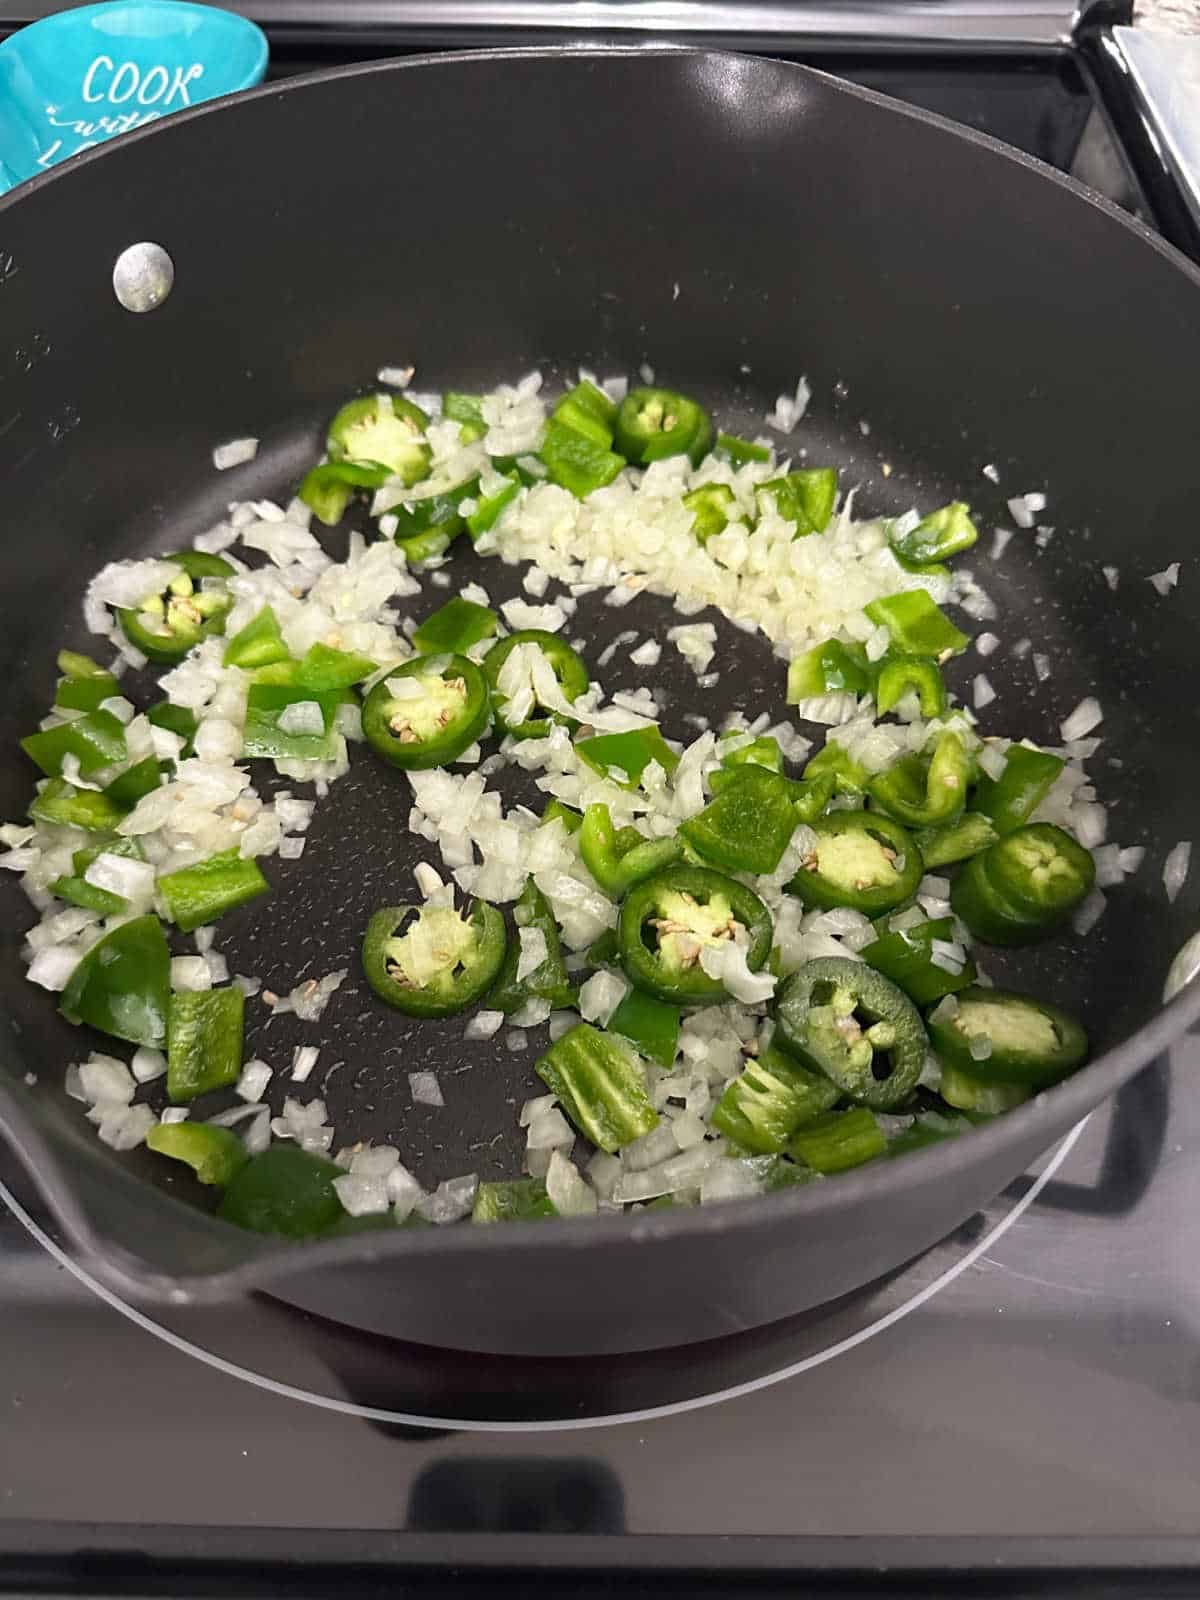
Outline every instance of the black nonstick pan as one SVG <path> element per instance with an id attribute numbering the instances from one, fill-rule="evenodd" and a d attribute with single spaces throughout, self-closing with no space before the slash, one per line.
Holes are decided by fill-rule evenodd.
<path id="1" fill-rule="evenodd" d="M 144 1295 L 214 1298 L 258 1288 L 352 1324 L 447 1347 L 550 1353 L 629 1350 L 710 1338 L 824 1302 L 895 1267 L 957 1226 L 1200 1015 L 1200 989 L 1160 1003 L 1170 958 L 1196 927 L 1195 886 L 1168 905 L 1159 874 L 1168 848 L 1195 832 L 1200 743 L 1195 684 L 1200 582 L 1196 566 L 1200 273 L 1135 223 L 1044 168 L 979 136 L 801 68 L 766 60 L 680 51 L 588 49 L 430 58 L 322 74 L 171 119 L 33 182 L 0 204 L 0 454 L 5 534 L 0 549 L 0 814 L 22 816 L 33 777 L 16 744 L 49 704 L 56 648 L 86 643 L 79 606 L 85 580 L 105 559 L 178 547 L 219 518 L 231 497 L 284 496 L 319 451 L 326 417 L 384 363 L 416 363 L 422 388 L 480 388 L 538 365 L 551 377 L 654 365 L 661 378 L 714 404 L 725 426 L 749 432 L 803 371 L 816 395 L 802 432 L 811 461 L 839 463 L 868 513 L 969 498 L 984 526 L 1005 522 L 1004 495 L 1045 489 L 1057 534 L 1044 550 L 1020 540 L 994 570 L 983 553 L 974 565 L 1001 609 L 1003 638 L 1031 637 L 1057 664 L 1048 683 L 1005 652 L 987 664 L 999 697 L 986 726 L 1056 741 L 1058 722 L 1088 692 L 1105 706 L 1101 796 L 1111 807 L 1110 837 L 1149 852 L 1088 940 L 1058 940 L 1021 969 L 1028 984 L 1084 1015 L 1096 1045 L 1094 1062 L 1069 1082 L 963 1140 L 826 1183 L 749 1202 L 540 1227 L 421 1229 L 290 1248 L 228 1227 L 148 1153 L 119 1158 L 100 1145 L 60 1085 L 84 1042 L 24 980 L 16 949 L 33 914 L 14 887 L 5 893 L 0 1125 L 76 1246 L 113 1283 Z M 514 1175 L 521 1155 L 514 1106 L 537 1089 L 532 1057 L 462 1040 L 462 1021 L 412 1025 L 372 1003 L 355 957 L 367 915 L 407 885 L 415 855 L 404 780 L 363 757 L 319 812 L 301 871 L 270 865 L 276 893 L 221 924 L 229 964 L 283 991 L 303 975 L 352 968 L 322 1022 L 328 1105 L 341 1137 L 392 1139 L 421 1177 Z M 684 668 L 668 684 L 676 709 L 756 710 L 779 688 L 779 668 L 764 643 L 723 626 L 721 682 L 702 696 Z M 113 262 L 137 241 L 156 241 L 174 261 L 174 291 L 153 313 L 132 316 L 113 298 Z M 626 611 L 579 613 L 591 649 L 621 628 L 670 626 L 669 603 L 644 597 Z M 221 475 L 209 463 L 215 443 L 249 433 L 263 440 L 255 462 Z M 459 557 L 453 581 L 482 577 L 495 598 L 518 592 L 516 570 Z M 247 1054 L 312 1037 L 254 1009 Z M 406 1072 L 437 1067 L 446 1109 L 412 1107 Z M 1145 577 L 1180 560 L 1180 588 L 1162 598 Z M 1108 563 L 1123 574 L 1115 595 L 1099 570 Z"/>

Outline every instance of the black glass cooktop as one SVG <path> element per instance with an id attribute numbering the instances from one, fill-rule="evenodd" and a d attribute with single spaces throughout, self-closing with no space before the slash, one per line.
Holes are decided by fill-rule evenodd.
<path id="1" fill-rule="evenodd" d="M 143 1309 L 115 1304 L 67 1262 L 20 1176 L 0 1159 L 12 1210 L 0 1213 L 0 1592 L 140 1594 L 588 1594 L 619 1581 L 628 1594 L 825 1593 L 1079 1595 L 1194 1593 L 1200 1581 L 1200 1271 L 1192 1232 L 1200 1203 L 1198 1049 L 1186 1040 L 954 1237 L 889 1281 L 789 1323 L 708 1345 L 615 1360 L 543 1362 L 443 1354 L 348 1332 L 262 1298 L 221 1308 Z M 800 58 L 989 132 L 1069 172 L 1188 245 L 1186 233 L 1096 52 L 1046 49 L 1027 54 L 803 52 Z M 331 26 L 273 32 L 274 71 L 286 73 L 404 48 L 397 37 L 344 38 Z"/>

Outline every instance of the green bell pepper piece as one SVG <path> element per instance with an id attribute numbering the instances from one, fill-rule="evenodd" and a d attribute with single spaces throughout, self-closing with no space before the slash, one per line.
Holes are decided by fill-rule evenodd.
<path id="1" fill-rule="evenodd" d="M 636 988 L 630 988 L 607 1022 L 607 1029 L 629 1040 L 641 1055 L 667 1070 L 671 1070 L 677 1053 L 681 1016 L 680 1007 L 666 1003 Z"/>
<path id="2" fill-rule="evenodd" d="M 943 562 L 973 546 L 977 540 L 977 530 L 969 515 L 969 508 L 964 502 L 953 502 L 928 515 L 914 528 L 902 535 L 889 534 L 889 541 L 894 554 L 905 563 L 924 567 L 935 562 Z"/>
<path id="3" fill-rule="evenodd" d="M 947 706 L 945 685 L 936 659 L 903 656 L 898 658 L 885 658 L 878 673 L 875 691 L 877 711 L 881 717 L 892 711 L 909 692 L 917 694 L 922 718 L 930 720 L 944 716 Z"/>
<path id="4" fill-rule="evenodd" d="M 361 653 L 342 650 L 318 641 L 309 647 L 303 658 L 295 666 L 293 681 L 296 687 L 322 694 L 351 688 L 376 671 L 378 665 L 372 658 Z"/>
<path id="5" fill-rule="evenodd" d="M 334 1162 L 289 1144 L 276 1144 L 251 1159 L 233 1178 L 223 1197 L 217 1214 L 224 1220 L 251 1231 L 293 1239 L 313 1237 L 331 1232 L 345 1215 L 333 1183 L 345 1171 Z"/>
<path id="6" fill-rule="evenodd" d="M 430 418 L 410 400 L 387 394 L 377 394 L 350 402 L 339 410 L 328 427 L 327 448 L 332 460 L 386 468 L 388 473 L 410 486 L 428 474 L 432 451 L 423 438 Z"/>
<path id="7" fill-rule="evenodd" d="M 388 763 L 406 770 L 421 770 L 449 764 L 478 739 L 487 728 L 491 711 L 487 684 L 481 670 L 469 658 L 459 655 L 421 656 L 397 668 L 373 686 L 363 705 L 363 731 L 374 752 Z M 420 694 L 398 698 L 391 684 L 412 678 L 420 685 Z"/>
<path id="8" fill-rule="evenodd" d="M 665 741 L 656 723 L 626 732 L 596 735 L 576 742 L 575 749 L 580 758 L 602 776 L 607 776 L 620 787 L 631 790 L 637 788 L 650 762 L 657 762 L 669 775 L 677 766 L 680 758 Z"/>
<path id="9" fill-rule="evenodd" d="M 249 1160 L 244 1144 L 232 1130 L 206 1123 L 183 1122 L 170 1124 L 157 1124 L 146 1133 L 146 1145 L 154 1152 L 192 1167 L 199 1182 L 208 1186 L 226 1187 Z"/>
<path id="10" fill-rule="evenodd" d="M 249 686 L 243 734 L 243 759 L 259 758 L 317 760 L 330 760 L 336 752 L 333 726 L 336 707 L 346 699 L 342 691 L 323 692 L 286 684 L 256 682 Z M 320 734 L 287 733 L 279 727 L 280 718 L 289 706 L 314 701 L 321 709 L 324 731 Z"/>
<path id="11" fill-rule="evenodd" d="M 611 1154 L 652 1130 L 660 1122 L 648 1095 L 643 1061 L 627 1039 L 601 1031 L 587 1023 L 580 1023 L 556 1040 L 535 1064 L 535 1070 L 558 1100 L 569 1119 L 595 1145 Z"/>
<path id="12" fill-rule="evenodd" d="M 185 550 L 163 557 L 183 570 L 163 591 L 147 596 L 140 607 L 116 610 L 117 619 L 128 642 L 159 666 L 179 662 L 202 639 L 223 633 L 226 617 L 234 598 L 224 588 L 203 589 L 202 579 L 229 579 L 235 570 L 222 557 L 194 550 Z"/>
<path id="13" fill-rule="evenodd" d="M 100 769 L 127 760 L 127 751 L 124 726 L 111 712 L 97 710 L 74 720 L 28 735 L 20 741 L 21 747 L 47 777 L 59 777 L 66 755 L 77 757 L 79 774 L 85 778 Z"/>
<path id="14" fill-rule="evenodd" d="M 574 1005 L 577 995 L 570 982 L 563 957 L 558 926 L 548 903 L 531 876 L 513 908 L 513 918 L 519 937 L 509 940 L 495 985 L 487 998 L 487 1007 L 507 1014 L 519 1010 L 529 999 L 543 999 L 558 1008 Z M 520 930 L 524 928 L 540 931 L 545 941 L 546 955 L 542 962 L 522 979 L 518 980 L 517 972 L 521 956 Z"/>
<path id="15" fill-rule="evenodd" d="M 771 458 L 771 451 L 769 447 L 721 431 L 717 437 L 714 453 L 726 459 L 735 466 L 740 466 L 750 463 L 767 463 Z"/>
<path id="16" fill-rule="evenodd" d="M 970 641 L 968 636 L 956 627 L 931 598 L 926 590 L 918 588 L 875 600 L 864 607 L 864 614 L 873 622 L 889 629 L 892 652 L 941 659 L 961 653 Z"/>
<path id="17" fill-rule="evenodd" d="M 166 905 L 169 918 L 185 933 L 215 921 L 227 911 L 269 891 L 269 885 L 254 859 L 242 859 L 236 847 L 159 878 L 158 889 Z"/>
<path id="18" fill-rule="evenodd" d="M 636 884 L 625 898 L 619 916 L 617 936 L 619 956 L 626 975 L 637 987 L 664 1001 L 689 1005 L 719 1003 L 727 997 L 722 982 L 704 972 L 699 956 L 704 947 L 716 948 L 741 928 L 747 937 L 746 962 L 751 973 L 762 969 L 770 953 L 773 931 L 771 915 L 761 899 L 740 881 L 710 868 L 674 865 Z"/>
<path id="19" fill-rule="evenodd" d="M 856 642 L 848 643 L 832 639 L 797 657 L 788 666 L 786 699 L 788 704 L 797 704 L 804 700 L 843 691 L 863 696 L 871 690 L 874 675 L 864 647 Z"/>
<path id="20" fill-rule="evenodd" d="M 728 1084 L 712 1114 L 712 1124 L 741 1147 L 762 1154 L 780 1153 L 798 1128 L 835 1106 L 843 1092 L 823 1074 L 809 1070 L 780 1050 L 768 1047 L 761 1049 L 757 1058 L 748 1061 L 740 1074 Z"/>
<path id="21" fill-rule="evenodd" d="M 794 786 L 786 779 L 753 764 L 741 767 L 735 780 L 722 788 L 701 812 L 680 824 L 679 832 L 697 853 L 721 868 L 758 875 L 775 872 L 798 823 L 792 793 Z"/>
<path id="22" fill-rule="evenodd" d="M 839 957 L 823 957 L 808 962 L 786 979 L 778 992 L 775 1043 L 833 1082 L 849 1098 L 874 1109 L 888 1111 L 903 1103 L 913 1092 L 923 1070 L 928 1045 L 921 1017 L 910 1000 L 895 984 L 863 962 Z"/>
<path id="23" fill-rule="evenodd" d="M 582 814 L 555 799 L 553 799 L 546 804 L 540 819 L 542 824 L 547 824 L 555 820 L 560 820 L 568 834 L 572 835 L 578 832 L 582 825 Z"/>
<path id="24" fill-rule="evenodd" d="M 782 776 L 784 770 L 784 760 L 778 741 L 770 735 L 760 735 L 753 740 L 723 754 L 719 745 L 718 752 L 721 756 L 721 768 L 710 777 L 710 785 L 715 789 L 719 786 L 711 781 L 720 775 L 722 781 L 726 781 L 732 773 L 735 777 L 739 768 L 746 765 L 757 766 Z M 722 744 L 735 736 L 725 735 Z"/>
<path id="25" fill-rule="evenodd" d="M 507 506 L 516 498 L 522 487 L 519 477 L 514 475 L 506 487 L 493 495 L 479 500 L 476 510 L 465 517 L 467 531 L 474 541 L 494 526 Z"/>
<path id="26" fill-rule="evenodd" d="M 465 499 L 478 497 L 480 479 L 476 476 L 442 494 L 424 497 L 393 508 L 396 525 L 393 537 L 397 546 L 404 550 L 410 563 L 432 559 L 442 554 L 457 537 L 466 531 L 467 523 L 459 508 Z"/>
<path id="27" fill-rule="evenodd" d="M 501 669 L 513 650 L 524 644 L 536 645 L 548 661 L 564 697 L 572 703 L 588 689 L 589 679 L 586 664 L 574 649 L 556 634 L 544 630 L 528 629 L 512 633 L 491 647 L 484 659 L 483 672 L 491 692 L 493 710 L 497 727 L 516 738 L 545 738 L 555 724 L 574 728 L 578 723 L 558 712 L 545 710 L 535 702 L 534 715 L 519 723 L 512 722 L 507 713 L 507 699 L 497 688 Z"/>
<path id="28" fill-rule="evenodd" d="M 832 468 L 801 469 L 759 485 L 757 492 L 760 503 L 765 496 L 773 500 L 778 514 L 786 521 L 791 522 L 796 530 L 794 537 L 802 537 L 824 531 L 832 515 L 838 491 L 838 471 Z"/>
<path id="29" fill-rule="evenodd" d="M 572 416 L 582 414 L 605 429 L 610 442 L 616 425 L 618 406 L 600 387 L 583 378 L 564 398 L 556 409 L 555 414 Z"/>
<path id="30" fill-rule="evenodd" d="M 114 674 L 100 667 L 88 657 L 74 652 L 63 651 L 58 654 L 59 671 L 64 675 L 58 680 L 55 697 L 55 707 L 86 712 L 98 710 L 104 700 L 120 694 L 120 684 Z"/>
<path id="31" fill-rule="evenodd" d="M 148 722 L 174 734 L 184 741 L 180 756 L 185 759 L 193 753 L 193 740 L 198 727 L 198 719 L 192 711 L 184 707 L 174 705 L 167 701 L 162 701 L 148 709 L 146 713 Z"/>
<path id="32" fill-rule="evenodd" d="M 788 1153 L 815 1171 L 826 1175 L 849 1170 L 884 1155 L 887 1150 L 887 1138 L 869 1109 L 861 1107 L 841 1112 L 830 1112 L 814 1120 L 795 1134 L 788 1145 Z"/>
<path id="33" fill-rule="evenodd" d="M 57 897 L 104 917 L 119 915 L 127 909 L 128 902 L 125 898 L 89 883 L 80 875 L 61 876 L 50 884 L 50 892 Z"/>
<path id="34" fill-rule="evenodd" d="M 860 951 L 862 959 L 897 985 L 920 1007 L 931 1005 L 944 996 L 966 988 L 974 983 L 977 973 L 974 962 L 968 957 L 959 973 L 955 974 L 933 963 L 932 941 L 954 942 L 955 936 L 953 918 L 947 917 L 928 921 L 903 931 L 895 931 L 883 924 L 875 941 Z"/>
<path id="35" fill-rule="evenodd" d="M 964 864 L 951 887 L 951 903 L 955 912 L 977 938 L 997 945 L 1018 946 L 1033 943 L 1063 923 L 1093 888 L 1096 870 L 1091 854 L 1061 828 L 1048 824 L 1030 824 L 1012 831 Z"/>
<path id="36" fill-rule="evenodd" d="M 493 610 L 456 596 L 428 617 L 417 629 L 411 638 L 415 648 L 424 654 L 444 652 L 464 654 L 474 645 L 495 635 L 499 618 Z"/>
<path id="37" fill-rule="evenodd" d="M 85 1023 L 115 1037 L 141 1045 L 159 1047 L 166 1038 L 169 995 L 169 953 L 162 927 L 156 916 L 146 915 L 118 925 L 81 958 L 63 991 L 60 1009 L 72 1023 Z"/>
<path id="38" fill-rule="evenodd" d="M 119 915 L 127 909 L 128 903 L 125 898 L 86 882 L 86 873 L 91 864 L 103 853 L 136 860 L 144 859 L 138 839 L 115 836 L 74 852 L 72 858 L 72 875 L 60 877 L 50 885 L 51 893 L 76 905 L 105 917 Z"/>
<path id="39" fill-rule="evenodd" d="M 272 607 L 264 606 L 250 622 L 228 641 L 223 656 L 223 665 L 251 670 L 288 659 L 289 652 L 283 640 L 277 616 Z"/>
<path id="40" fill-rule="evenodd" d="M 708 413 L 697 401 L 676 392 L 660 388 L 643 387 L 630 390 L 618 408 L 614 431 L 615 448 L 631 464 L 642 466 L 676 455 L 687 455 L 695 467 L 707 453 L 712 437 L 712 423 Z"/>
<path id="41" fill-rule="evenodd" d="M 895 908 L 914 895 L 923 873 L 923 863 L 913 838 L 899 823 L 882 813 L 841 809 L 808 823 L 816 835 L 816 842 L 786 889 L 812 908 L 826 910 L 845 906 L 873 917 Z"/>
<path id="42" fill-rule="evenodd" d="M 124 814 L 130 811 L 148 794 L 159 788 L 164 780 L 164 770 L 167 764 L 160 762 L 152 755 L 132 765 L 110 782 L 103 791 L 103 796 Z"/>
<path id="43" fill-rule="evenodd" d="M 469 917 L 450 907 L 403 905 L 383 908 L 370 917 L 361 953 L 365 974 L 376 995 L 395 1009 L 411 1016 L 431 1018 L 455 1015 L 487 993 L 501 972 L 508 940 L 503 915 L 486 902 L 476 901 Z"/>
<path id="44" fill-rule="evenodd" d="M 245 998 L 240 988 L 228 988 L 172 993 L 169 1003 L 167 1037 L 167 1093 L 173 1103 L 185 1103 L 203 1094 L 235 1083 L 242 1068 L 244 1010 Z"/>
<path id="45" fill-rule="evenodd" d="M 686 493 L 682 498 L 682 505 L 693 514 L 692 531 L 698 543 L 703 546 L 714 536 L 722 532 L 731 520 L 730 513 L 736 506 L 736 499 L 731 489 L 723 483 L 709 483 Z"/>
<path id="46" fill-rule="evenodd" d="M 1047 752 L 1021 744 L 1013 744 L 1008 748 L 1005 768 L 997 779 L 982 777 L 974 795 L 974 809 L 990 820 L 998 835 L 1010 833 L 1028 821 L 1042 803 L 1064 768 L 1062 759 Z"/>
<path id="47" fill-rule="evenodd" d="M 581 856 L 585 865 L 600 888 L 615 899 L 620 899 L 634 884 L 680 859 L 683 853 L 682 843 L 675 837 L 647 839 L 635 829 L 615 831 L 607 804 L 597 803 L 587 807 L 579 835 Z"/>
<path id="48" fill-rule="evenodd" d="M 29 815 L 36 820 L 51 824 L 75 827 L 90 831 L 113 831 L 124 817 L 126 809 L 114 803 L 107 793 L 77 788 L 62 778 L 50 778 L 42 786 L 29 807 Z"/>
<path id="49" fill-rule="evenodd" d="M 902 758 L 868 783 L 868 792 L 874 802 L 891 816 L 911 828 L 937 827 L 951 822 L 963 811 L 970 774 L 970 763 L 960 738 L 954 732 L 944 732 L 938 737 L 931 753 L 915 752 Z"/>
<path id="50" fill-rule="evenodd" d="M 551 424 L 572 430 L 607 451 L 611 448 L 617 407 L 596 387 L 585 380 L 563 398 L 552 414 Z"/>
<path id="51" fill-rule="evenodd" d="M 479 1184 L 471 1217 L 472 1222 L 484 1223 L 541 1220 L 554 1217 L 558 1214 L 546 1191 L 544 1181 L 528 1178 L 501 1182 L 484 1182 Z"/>
<path id="52" fill-rule="evenodd" d="M 596 490 L 612 482 L 626 464 L 622 456 L 614 452 L 595 431 L 583 432 L 566 421 L 551 418 L 539 454 L 547 469 L 549 479 L 581 500 Z"/>
<path id="53" fill-rule="evenodd" d="M 813 783 L 830 779 L 833 792 L 859 797 L 865 793 L 870 776 L 866 769 L 851 756 L 845 747 L 831 740 L 804 766 L 803 779 Z"/>
<path id="54" fill-rule="evenodd" d="M 463 443 L 469 443 L 483 437 L 488 430 L 482 414 L 482 396 L 454 391 L 447 391 L 442 398 L 442 414 L 445 419 L 460 423 L 460 438 Z"/>

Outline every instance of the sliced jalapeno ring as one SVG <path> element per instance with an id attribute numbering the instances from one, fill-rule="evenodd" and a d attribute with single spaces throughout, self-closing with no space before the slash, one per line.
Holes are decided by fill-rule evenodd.
<path id="1" fill-rule="evenodd" d="M 299 485 L 298 497 L 326 527 L 334 527 L 340 522 L 354 493 L 380 487 L 389 476 L 386 467 L 343 460 L 326 462 L 310 470 Z"/>
<path id="2" fill-rule="evenodd" d="M 816 836 L 795 877 L 785 887 L 809 906 L 820 909 L 848 907 L 873 917 L 896 907 L 913 895 L 923 874 L 922 858 L 913 838 L 900 823 L 883 814 L 858 810 L 843 810 L 818 818 L 808 825 Z"/>
<path id="3" fill-rule="evenodd" d="M 375 752 L 394 766 L 411 770 L 441 766 L 455 759 L 481 736 L 487 726 L 490 712 L 487 684 L 480 669 L 464 655 L 422 656 L 397 668 L 370 690 L 363 707 L 363 732 Z"/>
<path id="4" fill-rule="evenodd" d="M 507 939 L 503 914 L 485 902 L 477 901 L 468 916 L 448 906 L 398 906 L 384 908 L 372 915 L 365 934 L 362 955 L 364 970 L 373 991 L 390 1006 L 411 1016 L 431 1018 L 455 1015 L 481 997 L 494 982 L 504 961 Z"/>
<path id="5" fill-rule="evenodd" d="M 410 400 L 388 394 L 378 394 L 354 400 L 341 408 L 330 423 L 327 440 L 328 453 L 336 461 L 345 459 L 358 464 L 383 467 L 406 485 L 411 485 L 427 475 L 432 452 L 423 437 L 430 418 Z"/>
<path id="6" fill-rule="evenodd" d="M 587 665 L 565 640 L 547 631 L 532 629 L 517 631 L 494 645 L 484 658 L 483 671 L 491 691 L 495 721 L 500 729 L 518 739 L 547 737 L 553 726 L 577 727 L 578 723 L 565 715 L 542 707 L 534 694 L 532 710 L 536 714 L 514 719 L 509 710 L 509 696 L 503 692 L 500 683 L 502 672 L 514 650 L 523 645 L 535 645 L 547 659 L 564 697 L 573 703 L 590 685 Z"/>
<path id="7" fill-rule="evenodd" d="M 915 1088 L 923 1069 L 928 1045 L 919 1012 L 897 986 L 865 964 L 848 958 L 828 957 L 810 961 L 785 980 L 779 992 L 776 1014 L 776 1043 L 824 1075 L 853 1100 L 877 1110 L 889 1110 L 903 1103 Z"/>
<path id="8" fill-rule="evenodd" d="M 1091 890 L 1095 876 L 1095 866 L 1091 854 L 1061 828 L 1048 824 L 1031 824 L 1014 830 L 965 863 L 952 885 L 951 902 L 955 912 L 977 938 L 993 944 L 1017 946 L 1034 942 L 1064 922 Z"/>
<path id="9" fill-rule="evenodd" d="M 630 391 L 618 408 L 614 430 L 616 448 L 626 460 L 636 465 L 643 465 L 675 455 L 686 455 L 697 466 L 708 450 L 712 437 L 712 424 L 708 413 L 696 400 L 667 389 L 644 387 Z"/>
<path id="10" fill-rule="evenodd" d="M 128 642 L 158 665 L 180 661 L 203 638 L 222 634 L 234 598 L 220 585 L 203 588 L 204 579 L 228 579 L 234 570 L 229 563 L 218 556 L 191 550 L 171 554 L 163 558 L 179 566 L 183 571 L 162 590 L 146 597 L 138 608 L 118 609 L 117 618 Z"/>
<path id="11" fill-rule="evenodd" d="M 706 948 L 718 948 L 729 939 L 745 940 L 746 964 L 751 972 L 760 970 L 770 954 L 773 926 L 769 910 L 754 892 L 735 879 L 706 867 L 671 866 L 632 887 L 621 908 L 617 936 L 619 957 L 629 980 L 657 998 L 684 1004 L 713 1004 L 727 997 L 723 983 L 704 972 L 700 957 Z"/>
<path id="12" fill-rule="evenodd" d="M 1055 1006 L 1012 992 L 973 986 L 939 1003 L 929 1014 L 928 1025 L 933 1046 L 949 1064 L 981 1080 L 1045 1087 L 1059 1081 L 1081 1065 L 1088 1054 L 1088 1040 L 1083 1028 L 1073 1017 Z"/>

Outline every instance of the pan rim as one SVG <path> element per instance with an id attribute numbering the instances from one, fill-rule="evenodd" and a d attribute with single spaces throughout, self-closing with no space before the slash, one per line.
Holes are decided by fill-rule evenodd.
<path id="1" fill-rule="evenodd" d="M 935 1174 L 948 1177 L 1039 1136 L 1038 1125 L 1062 1123 L 1069 1127 L 1153 1061 L 1200 1018 L 1200 984 L 1190 983 L 1146 1024 L 1064 1083 L 970 1134 L 894 1163 L 840 1175 L 837 1181 L 713 1206 L 559 1221 L 555 1228 L 398 1230 L 308 1243 L 300 1250 L 284 1241 L 237 1233 L 246 1254 L 240 1262 L 205 1273 L 169 1274 L 152 1269 L 94 1229 L 76 1197 L 65 1159 L 56 1154 L 21 1101 L 27 1093 L 0 1074 L 0 1131 L 72 1243 L 101 1276 L 121 1292 L 186 1300 L 213 1300 L 282 1282 L 297 1272 L 442 1254 L 527 1250 L 565 1253 L 585 1246 L 622 1248 L 757 1229 L 763 1222 L 819 1218 L 854 1206 L 867 1193 L 901 1198 Z M 425 54 L 327 69 L 209 101 L 104 144 L 20 185 L 0 200 L 0 214 L 53 184 L 67 183 L 141 138 L 161 138 L 176 127 L 241 105 L 362 76 L 509 61 L 602 60 L 748 63 L 819 82 L 826 93 L 849 96 L 890 115 L 914 120 L 1003 158 L 1094 209 L 1200 286 L 1200 268 L 1136 218 L 1041 161 L 975 130 L 805 65 L 750 54 L 657 43 L 650 45 L 556 45 Z M 111 1179 L 144 1189 L 142 1181 L 113 1161 Z M 162 1199 L 194 1220 L 205 1214 L 159 1190 Z M 208 1219 L 224 1237 L 231 1225 Z"/>

